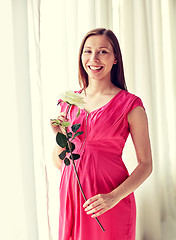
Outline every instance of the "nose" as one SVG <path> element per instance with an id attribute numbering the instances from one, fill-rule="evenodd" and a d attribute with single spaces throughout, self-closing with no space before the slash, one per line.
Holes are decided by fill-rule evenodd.
<path id="1" fill-rule="evenodd" d="M 98 55 L 96 52 L 92 52 L 91 57 L 91 59 L 89 60 L 96 62 L 100 61 L 99 60 Z"/>

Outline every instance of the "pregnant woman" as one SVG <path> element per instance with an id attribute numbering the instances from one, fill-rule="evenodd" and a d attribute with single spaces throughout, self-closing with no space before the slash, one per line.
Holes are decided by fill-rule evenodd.
<path id="1" fill-rule="evenodd" d="M 60 104 L 60 112 L 58 119 L 62 121 L 68 121 L 74 124 L 81 123 L 80 131 L 85 132 L 73 140 L 76 146 L 74 153 L 80 153 L 80 158 L 76 161 L 76 166 L 82 187 L 87 199 L 86 203 L 79 188 L 72 164 L 65 166 L 57 156 L 64 150 L 56 144 L 53 153 L 53 160 L 55 164 L 62 171 L 60 186 L 59 240 L 135 240 L 136 214 L 136 209 L 135 200 L 133 192 L 141 185 L 152 172 L 152 160 L 146 113 L 141 99 L 127 91 L 124 75 L 121 52 L 117 38 L 112 31 L 102 28 L 89 31 L 84 38 L 81 45 L 79 55 L 79 81 L 82 88 L 78 92 L 84 100 L 85 104 L 84 109 L 81 109 L 79 117 L 76 117 L 78 110 L 77 106 L 72 105 L 66 118 L 68 104 L 64 102 Z M 134 144 L 138 164 L 130 176 L 122 160 L 122 152 L 129 133 L 130 133 Z M 54 132 L 63 132 L 62 127 L 52 125 Z M 93 217 L 98 218 L 105 230 L 104 233 Z"/>

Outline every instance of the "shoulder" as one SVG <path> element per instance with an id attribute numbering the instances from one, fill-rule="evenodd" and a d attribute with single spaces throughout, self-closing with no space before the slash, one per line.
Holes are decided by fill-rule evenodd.
<path id="1" fill-rule="evenodd" d="M 125 111 L 126 109 L 126 113 L 128 113 L 138 106 L 140 106 L 145 109 L 142 101 L 140 97 L 136 96 L 136 95 L 125 90 L 122 90 L 120 96 L 120 98 L 116 100 L 120 101 L 124 108 Z"/>
<path id="2" fill-rule="evenodd" d="M 127 93 L 127 94 L 131 100 L 131 102 L 130 106 L 128 110 L 128 114 L 127 116 L 128 122 L 130 126 L 135 126 L 139 127 L 142 124 L 147 123 L 147 117 L 146 113 L 145 108 L 142 101 L 140 97 L 136 96 L 136 95 L 131 93 Z"/>
<path id="3" fill-rule="evenodd" d="M 138 96 L 133 93 L 130 92 L 126 90 L 121 90 L 123 93 L 124 97 L 128 98 L 132 100 L 137 98 L 140 99 Z"/>

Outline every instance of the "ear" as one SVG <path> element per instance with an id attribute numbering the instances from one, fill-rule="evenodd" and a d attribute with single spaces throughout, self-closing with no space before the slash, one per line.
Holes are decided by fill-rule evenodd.
<path id="1" fill-rule="evenodd" d="M 115 57 L 114 64 L 117 64 L 117 59 Z"/>

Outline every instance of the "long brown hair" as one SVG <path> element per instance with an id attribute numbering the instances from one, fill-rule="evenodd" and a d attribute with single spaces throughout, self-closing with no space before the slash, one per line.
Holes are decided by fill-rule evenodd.
<path id="1" fill-rule="evenodd" d="M 111 44 L 113 48 L 115 57 L 117 59 L 117 63 L 113 65 L 113 66 L 111 70 L 111 82 L 116 86 L 124 90 L 127 90 L 127 88 L 125 80 L 122 57 L 120 48 L 119 43 L 115 35 L 111 30 L 103 28 L 97 28 L 88 32 L 83 39 L 80 47 L 79 54 L 79 69 L 78 74 L 79 82 L 80 86 L 84 88 L 85 89 L 88 85 L 88 76 L 82 64 L 82 60 L 81 58 L 85 42 L 90 36 L 99 35 L 103 35 L 107 37 Z"/>

